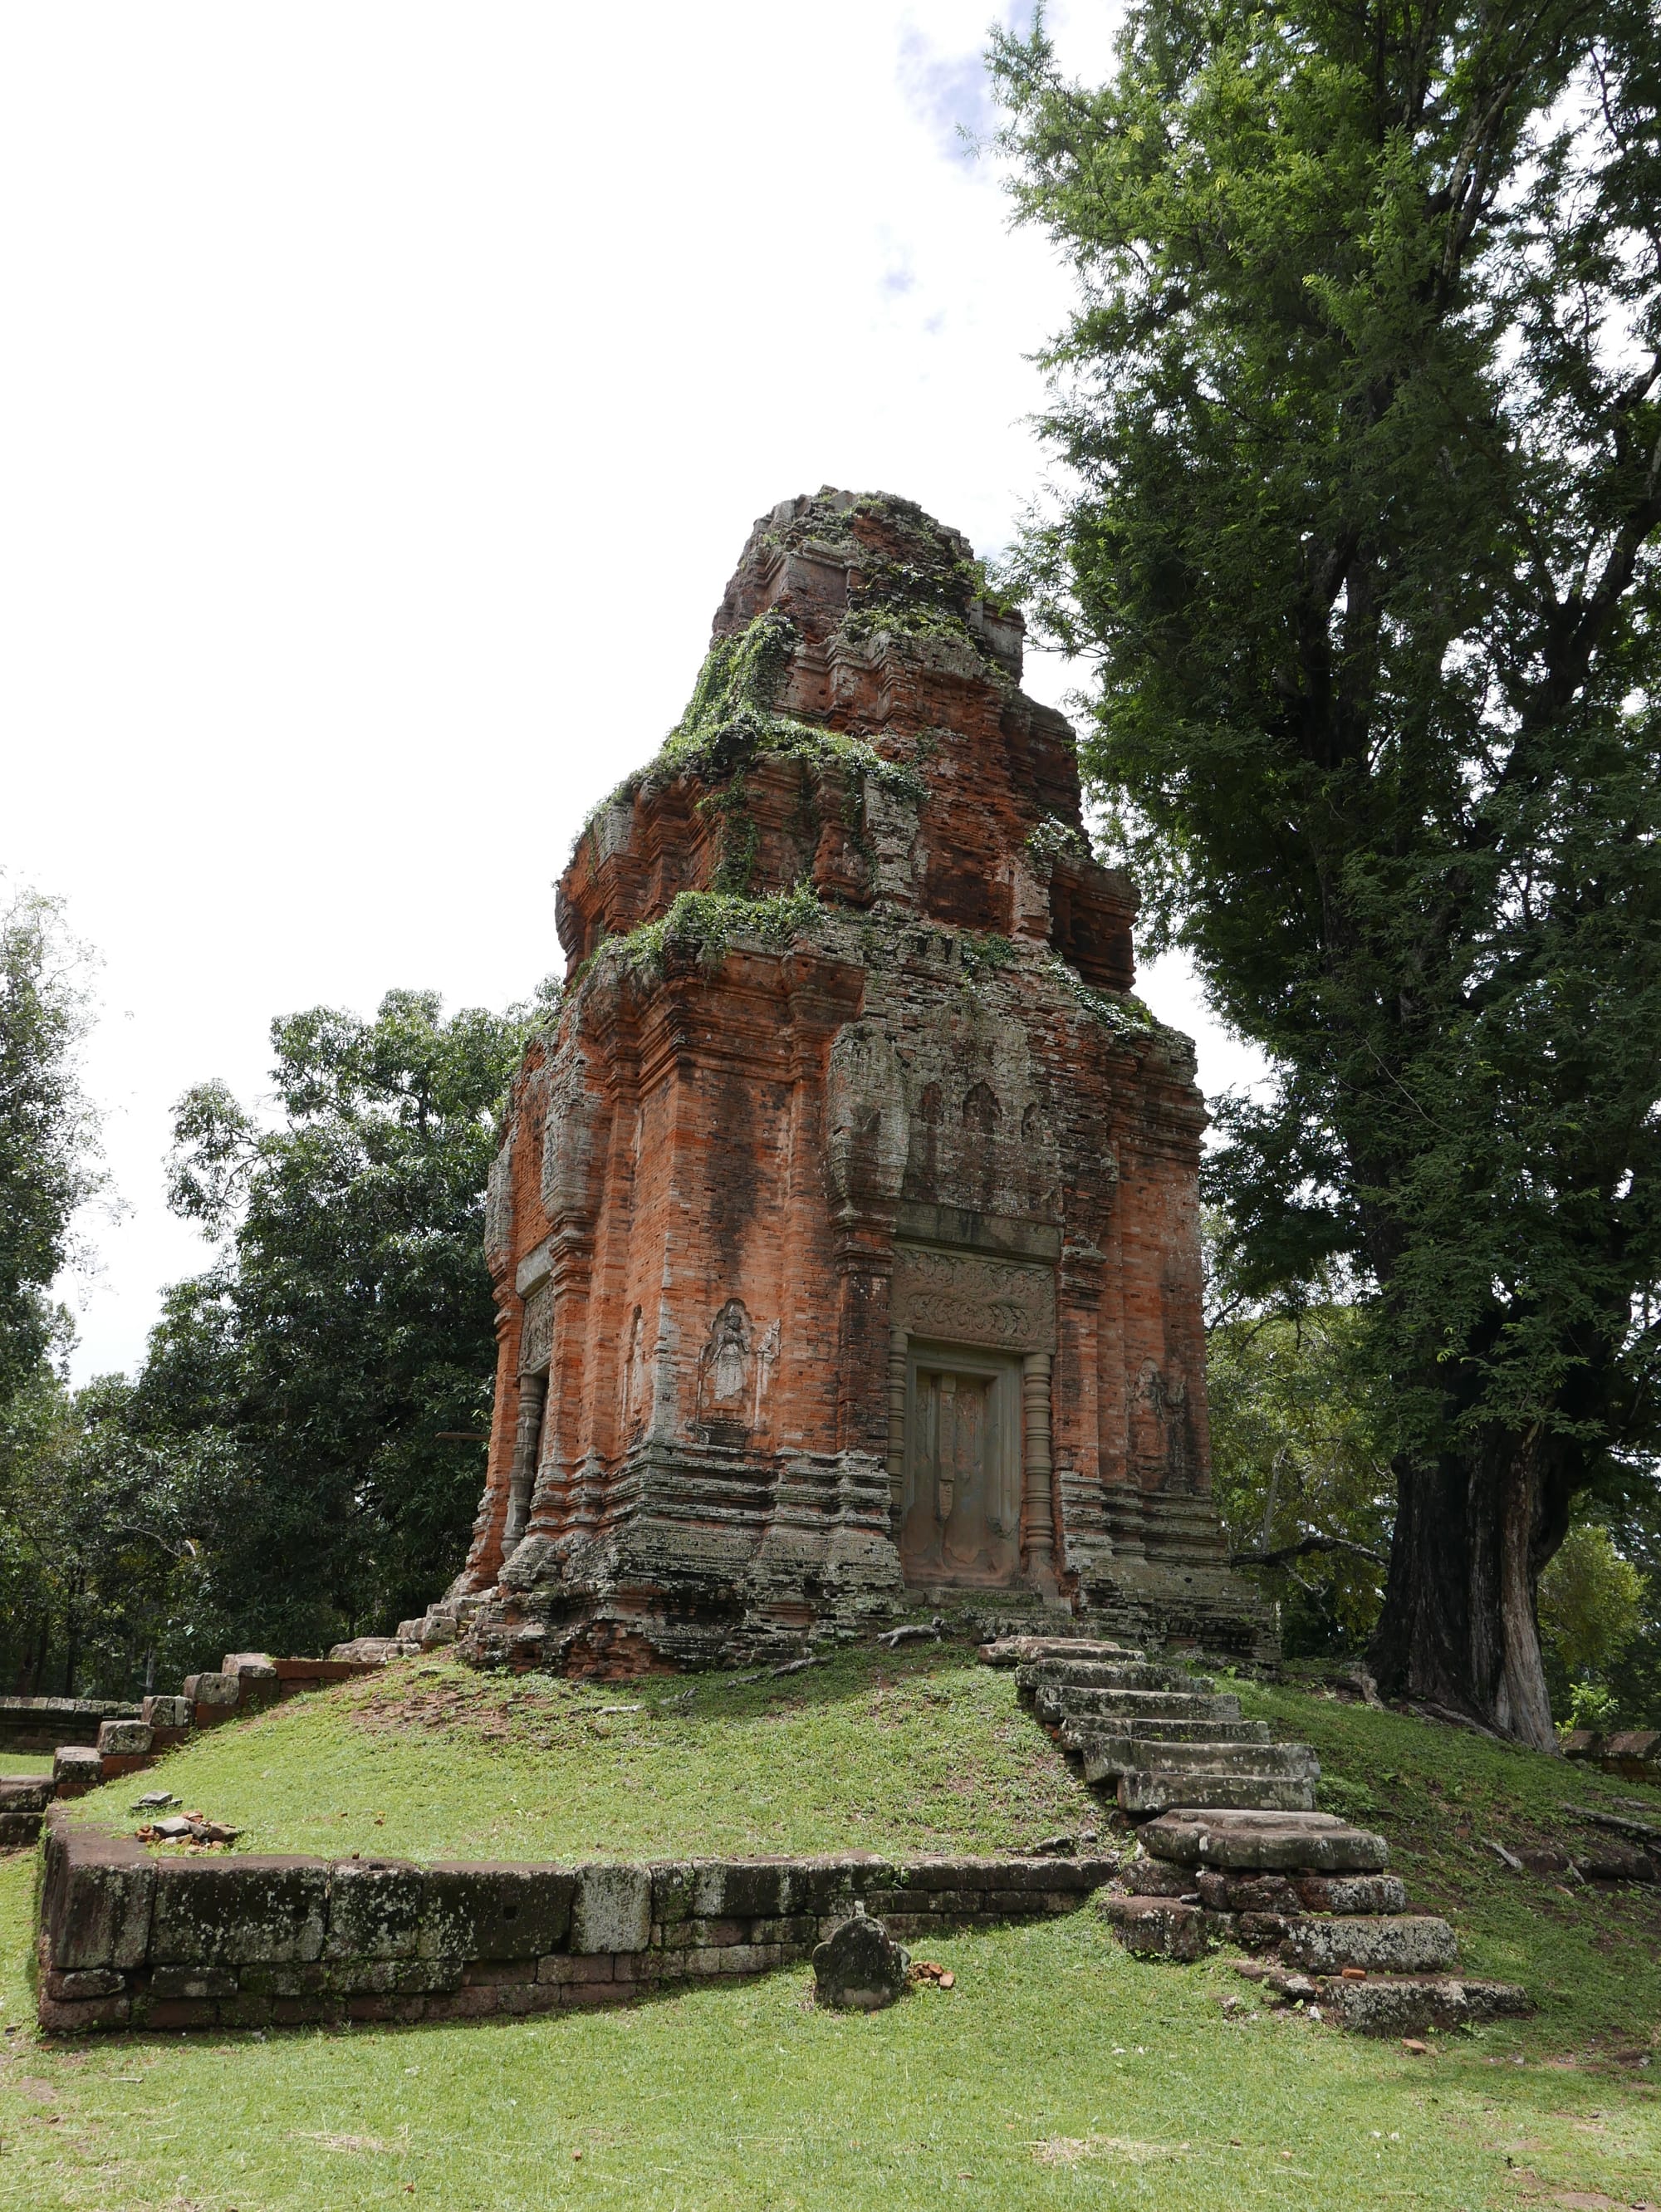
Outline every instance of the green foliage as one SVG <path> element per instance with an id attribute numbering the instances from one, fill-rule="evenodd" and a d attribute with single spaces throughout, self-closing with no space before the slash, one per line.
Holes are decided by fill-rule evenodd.
<path id="1" fill-rule="evenodd" d="M 1214 1494 L 1235 1552 L 1287 1555 L 1264 1571 L 1270 1591 L 1282 1601 L 1284 1647 L 1288 1654 L 1361 1649 L 1379 1615 L 1394 1503 L 1388 1421 L 1370 1363 L 1367 1317 L 1355 1306 L 1326 1299 L 1288 1312 L 1236 1310 L 1214 1319 L 1207 1338 Z"/>
<path id="2" fill-rule="evenodd" d="M 993 931 L 961 933 L 956 940 L 958 958 L 969 989 L 973 990 L 979 983 L 1005 972 L 1015 964 L 1018 958 L 1017 948 L 1010 939 Z"/>
<path id="3" fill-rule="evenodd" d="M 49 1298 L 50 1287 L 71 1255 L 71 1220 L 76 1208 L 100 1187 L 94 1117 L 76 1079 L 73 1055 L 87 1023 L 86 951 L 67 934 L 61 903 L 26 890 L 15 893 L 0 913 L 0 1407 L 16 1390 L 27 1389 L 52 1345 L 58 1324 Z"/>
<path id="4" fill-rule="evenodd" d="M 802 935 L 811 935 L 824 912 L 810 885 L 803 882 L 790 889 L 755 899 L 721 890 L 679 892 L 663 917 L 640 926 L 625 936 L 607 940 L 584 969 L 585 979 L 606 962 L 629 974 L 656 980 L 677 959 L 694 961 L 712 972 L 719 968 L 735 936 L 758 939 L 771 950 L 783 950 Z"/>
<path id="5" fill-rule="evenodd" d="M 1654 681 L 1661 597 L 1661 270 L 1653 211 L 1661 197 L 1661 24 L 1641 0 L 1513 10 L 1297 3 L 1271 9 L 1145 0 L 1128 12 L 1115 76 L 1099 88 L 1064 82 L 1042 27 L 993 45 L 1018 212 L 1048 232 L 1076 270 L 1080 303 L 1051 349 L 1050 440 L 1073 489 L 1027 542 L 1017 574 L 1052 635 L 1100 669 L 1085 768 L 1149 898 L 1152 939 L 1187 948 L 1222 1019 L 1264 1048 L 1274 1074 L 1258 1097 L 1227 1102 L 1209 1182 L 1230 1210 L 1239 1263 L 1263 1291 L 1344 1260 L 1384 1308 L 1403 1499 L 1385 1640 L 1392 1662 L 1494 1717 L 1531 1696 L 1527 1592 L 1499 1613 L 1500 1514 L 1521 1512 L 1532 1571 L 1561 1541 L 1576 1492 L 1646 1485 L 1661 1435 L 1661 1331 L 1644 1303 L 1661 1276 L 1661 731 Z"/>
<path id="6" fill-rule="evenodd" d="M 1605 1684 L 1592 1680 L 1574 1682 L 1570 1692 L 1567 1728 L 1571 1730 L 1586 1729 L 1602 1732 L 1618 1727 L 1620 1717 L 1619 1701 L 1616 1693 Z"/>
<path id="7" fill-rule="evenodd" d="M 201 1588 L 202 1559 L 197 1535 L 216 1471 L 211 1439 L 189 1452 L 158 1452 L 133 1432 L 131 1385 L 120 1376 L 107 1376 L 73 1391 L 45 1361 L 0 1413 L 0 1677 L 9 1687 L 62 1694 L 121 1694 L 155 1675 L 167 1684 L 190 1655 L 188 1624 Z"/>
<path id="8" fill-rule="evenodd" d="M 1069 964 L 1057 958 L 1052 964 L 1052 974 L 1066 987 L 1083 1011 L 1106 1029 L 1121 1037 L 1148 1034 L 1159 1026 L 1150 1010 L 1133 993 L 1108 991 L 1087 984 Z"/>
<path id="9" fill-rule="evenodd" d="M 1539 1607 L 1542 1632 L 1569 1673 L 1579 1680 L 1603 1675 L 1639 1632 L 1644 1622 L 1644 1582 L 1636 1566 L 1617 1551 L 1607 1529 L 1592 1522 L 1574 1525 L 1540 1580 Z"/>
<path id="10" fill-rule="evenodd" d="M 1081 830 L 1053 815 L 1046 815 L 1028 835 L 1025 845 L 1040 866 L 1048 869 L 1057 858 L 1064 854 L 1070 858 L 1090 859 L 1092 854 L 1089 841 Z"/>
<path id="11" fill-rule="evenodd" d="M 488 1429 L 494 1361 L 494 1311 L 482 1252 L 482 1190 L 495 1144 L 495 1115 L 530 1017 L 465 1010 L 445 1019 L 436 994 L 391 992 L 373 1020 L 318 1007 L 273 1024 L 277 1123 L 265 1127 L 218 1085 L 200 1085 L 179 1103 L 170 1189 L 173 1206 L 227 1238 L 219 1266 L 170 1291 L 127 1416 L 133 1436 L 167 1462 L 210 1454 L 215 1479 L 199 1496 L 201 1569 L 192 1605 L 194 1631 L 210 1655 L 222 1638 L 290 1651 L 316 1649 L 349 1633 L 386 1629 L 438 1593 L 458 1567 L 482 1477 L 483 1443 L 464 1439 Z"/>
<path id="12" fill-rule="evenodd" d="M 784 616 L 770 611 L 756 617 L 740 637 L 718 637 L 706 656 L 685 711 L 650 766 L 630 775 L 592 814 L 579 836 L 579 847 L 603 809 L 631 799 L 648 779 L 687 775 L 730 788 L 716 803 L 728 817 L 730 857 L 723 854 L 721 890 L 748 890 L 754 843 L 743 848 L 742 827 L 743 770 L 761 757 L 791 758 L 811 769 L 838 769 L 856 783 L 862 777 L 913 805 L 921 805 L 927 787 L 913 769 L 888 760 L 866 741 L 775 712 L 774 703 L 798 640 L 795 626 Z"/>

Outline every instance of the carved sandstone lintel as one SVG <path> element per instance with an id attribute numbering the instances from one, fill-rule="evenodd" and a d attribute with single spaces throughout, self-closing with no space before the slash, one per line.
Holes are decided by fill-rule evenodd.
<path id="1" fill-rule="evenodd" d="M 550 1362 L 554 1318 L 554 1287 L 547 1279 L 525 1299 L 520 1338 L 519 1371 L 522 1376 L 547 1371 Z"/>
<path id="2" fill-rule="evenodd" d="M 1053 1353 L 1056 1347 L 1056 1302 L 1053 1269 L 973 1255 L 895 1243 L 891 1314 L 894 1327 L 912 1336 L 1023 1352 Z"/>

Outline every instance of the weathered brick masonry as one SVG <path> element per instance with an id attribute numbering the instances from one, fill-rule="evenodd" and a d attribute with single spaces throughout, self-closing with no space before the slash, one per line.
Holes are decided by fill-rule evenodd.
<path id="1" fill-rule="evenodd" d="M 487 1242 L 499 1307 L 500 1360 L 488 1483 L 464 1574 L 413 1632 L 490 1660 L 609 1673 L 785 1655 L 936 1589 L 1024 1589 L 1132 1634 L 1252 1650 L 1270 1632 L 1265 1608 L 1228 1572 L 1209 1492 L 1197 1187 L 1203 1112 L 1189 1042 L 1153 1020 L 1131 996 L 1133 888 L 1089 855 L 1071 727 L 1021 692 L 1021 619 L 989 596 L 966 543 L 904 501 L 832 493 L 785 503 L 756 526 L 716 618 L 713 647 L 685 719 L 651 767 L 627 780 L 585 829 L 560 885 L 556 917 L 569 977 L 557 1028 L 526 1054 L 491 1183 Z"/>
<path id="2" fill-rule="evenodd" d="M 407 2021 L 482 2017 L 621 2002 L 673 1982 L 753 1974 L 801 1960 L 859 1905 L 881 1916 L 898 1939 L 915 1942 L 968 1926 L 1070 1912 L 1113 1875 L 1114 1861 L 936 1858 L 895 1863 L 863 1856 L 763 1861 L 688 1860 L 641 1865 L 416 1865 L 403 1862 L 154 1854 L 130 1838 L 73 1822 L 58 1808 L 49 1817 L 40 1917 L 39 2019 L 49 2031 L 262 2027 L 341 2019 Z"/>

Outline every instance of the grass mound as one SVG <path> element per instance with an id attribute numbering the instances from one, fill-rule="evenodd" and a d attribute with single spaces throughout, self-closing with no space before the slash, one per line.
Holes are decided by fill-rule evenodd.
<path id="1" fill-rule="evenodd" d="M 742 1987 L 682 1990 L 623 2011 L 509 2023 L 129 2039 L 60 2049 L 37 2041 L 25 1972 L 32 1923 L 30 1855 L 0 1862 L 0 2205 L 74 2212 L 348 2212 L 408 2202 L 463 2212 L 585 2205 L 642 2212 L 1131 2205 L 1185 2212 L 1318 2201 L 1381 2207 L 1615 2206 L 1661 2201 L 1661 1899 L 1640 1890 L 1592 1892 L 1506 1872 L 1486 1844 L 1589 1843 L 1562 1807 L 1661 1796 L 1437 1726 L 1296 1692 L 1241 1684 L 1246 1710 L 1318 1748 L 1328 1805 L 1384 1828 L 1416 1904 L 1453 1918 L 1470 1970 L 1527 1981 L 1542 2001 L 1538 2018 L 1433 2039 L 1428 2057 L 1338 2035 L 1299 2014 L 1220 2009 L 1244 1988 L 1222 1956 L 1188 1970 L 1131 1960 L 1094 1915 L 960 1937 L 937 1948 L 958 1984 L 864 2019 L 817 2014 L 804 1968 Z M 1100 1814 L 1015 1698 L 1012 1680 L 951 1645 L 852 1650 L 801 1675 L 588 1688 L 539 1677 L 493 1680 L 427 1659 L 225 1728 L 76 1809 L 107 1819 L 156 1784 L 244 1826 L 257 1850 L 561 1857 L 837 1849 L 1006 1849 Z"/>
<path id="2" fill-rule="evenodd" d="M 450 1858 L 561 1860 L 867 1850 L 882 1853 L 1018 1850 L 1055 1831 L 1096 1825 L 1100 1808 L 1017 1705 L 1011 1675 L 979 1665 L 970 1647 L 854 1648 L 802 1673 L 749 1680 L 715 1675 L 594 1686 L 544 1675 L 482 1676 L 452 1660 L 416 1661 L 203 1735 L 134 1780 L 110 1784 L 76 1804 L 81 1816 L 120 1823 L 138 1790 L 164 1788 L 244 1830 L 246 1847 L 264 1850 Z"/>

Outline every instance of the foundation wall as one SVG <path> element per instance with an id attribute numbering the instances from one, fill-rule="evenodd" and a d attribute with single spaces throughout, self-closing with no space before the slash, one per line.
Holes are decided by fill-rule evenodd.
<path id="1" fill-rule="evenodd" d="M 167 1856 L 56 1812 L 48 1823 L 40 1908 L 38 2008 L 41 2027 L 54 2033 L 283 2026 L 328 2021 L 483 2018 L 627 2002 L 670 1984 L 750 1975 L 800 1961 L 860 1904 L 912 1947 L 966 1927 L 1069 1913 L 1114 1876 L 1115 1861 L 936 1857 L 895 1863 L 859 1855 L 755 1861 L 702 1860 L 585 1865 L 452 1864 L 232 1856 Z"/>

